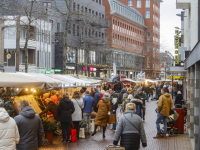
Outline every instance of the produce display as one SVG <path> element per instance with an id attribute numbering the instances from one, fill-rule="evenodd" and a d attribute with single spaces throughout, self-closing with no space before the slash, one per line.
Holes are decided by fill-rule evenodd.
<path id="1" fill-rule="evenodd" d="M 40 107 L 39 107 L 37 102 L 33 95 L 26 95 L 24 96 L 19 96 L 15 97 L 14 102 L 16 107 L 17 107 L 19 102 L 23 100 L 27 100 L 28 101 L 30 106 L 34 109 L 37 114 L 41 113 L 42 111 Z"/>

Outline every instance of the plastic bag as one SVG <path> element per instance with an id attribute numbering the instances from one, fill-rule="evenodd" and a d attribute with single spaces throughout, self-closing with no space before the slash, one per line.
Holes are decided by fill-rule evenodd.
<path id="1" fill-rule="evenodd" d="M 70 130 L 71 142 L 77 142 L 77 141 L 76 128 L 75 130 L 74 125 L 72 125 L 72 128 Z"/>

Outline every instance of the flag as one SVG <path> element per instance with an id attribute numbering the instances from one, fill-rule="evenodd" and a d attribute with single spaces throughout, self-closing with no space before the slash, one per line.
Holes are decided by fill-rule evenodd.
<path id="1" fill-rule="evenodd" d="M 145 79 L 145 72 L 141 75 L 141 79 Z"/>
<path id="2" fill-rule="evenodd" d="M 116 76 L 116 66 L 114 62 L 113 65 L 113 76 Z"/>
<path id="3" fill-rule="evenodd" d="M 139 78 L 140 79 L 142 75 L 142 70 L 137 76 L 137 78 Z"/>

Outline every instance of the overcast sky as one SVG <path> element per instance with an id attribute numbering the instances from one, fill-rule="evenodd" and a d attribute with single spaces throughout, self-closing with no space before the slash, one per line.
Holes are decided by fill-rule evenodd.
<path id="1" fill-rule="evenodd" d="M 181 19 L 178 15 L 177 17 L 176 14 L 181 13 L 181 9 L 176 9 L 176 0 L 163 0 L 163 1 L 160 5 L 160 37 L 161 51 L 170 51 L 174 56 L 174 42 L 175 28 L 173 27 L 181 27 Z"/>

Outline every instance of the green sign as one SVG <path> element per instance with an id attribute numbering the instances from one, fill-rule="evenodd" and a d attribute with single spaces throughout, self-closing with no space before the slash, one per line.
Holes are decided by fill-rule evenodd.
<path id="1" fill-rule="evenodd" d="M 56 69 L 53 71 L 57 72 L 61 72 L 63 70 L 59 69 Z"/>
<path id="2" fill-rule="evenodd" d="M 51 70 L 50 69 L 46 69 L 45 72 L 45 74 L 51 74 Z"/>

